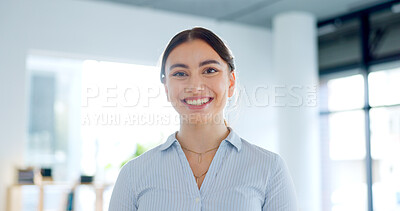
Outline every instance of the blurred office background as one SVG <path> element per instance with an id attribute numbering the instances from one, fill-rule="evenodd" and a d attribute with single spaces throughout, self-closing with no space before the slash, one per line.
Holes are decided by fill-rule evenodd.
<path id="1" fill-rule="evenodd" d="M 302 0 L 199 1 L 195 0 L 164 1 L 156 0 L 25 0 L 5 1 L 0 2 L 0 210 L 67 210 L 68 193 L 75 192 L 74 210 L 106 210 L 115 179 L 122 164 L 141 152 L 163 143 L 167 136 L 178 129 L 176 114 L 166 101 L 163 87 L 159 81 L 159 58 L 169 39 L 179 31 L 201 25 L 212 30 L 225 40 L 235 55 L 239 82 L 237 92 L 238 102 L 229 102 L 227 117 L 230 125 L 244 138 L 253 143 L 280 154 L 287 163 L 295 184 L 301 210 L 314 211 L 400 211 L 400 1 L 338 0 L 334 1 Z M 18 185 L 17 170 L 29 167 L 52 169 L 52 181 L 44 185 Z M 84 185 L 78 184 L 81 175 L 94 176 L 94 182 Z"/>

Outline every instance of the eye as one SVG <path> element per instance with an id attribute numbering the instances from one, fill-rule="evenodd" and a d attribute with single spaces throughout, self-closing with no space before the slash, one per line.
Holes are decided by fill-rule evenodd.
<path id="1" fill-rule="evenodd" d="M 172 76 L 179 77 L 187 76 L 187 74 L 183 72 L 176 72 L 172 74 Z"/>
<path id="2" fill-rule="evenodd" d="M 207 68 L 204 72 L 204 73 L 209 74 L 210 74 L 218 72 L 218 70 L 214 68 Z"/>

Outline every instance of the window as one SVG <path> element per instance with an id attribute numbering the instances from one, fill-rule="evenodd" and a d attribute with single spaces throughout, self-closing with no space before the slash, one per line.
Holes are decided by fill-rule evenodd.
<path id="1" fill-rule="evenodd" d="M 370 103 L 372 107 L 370 110 L 370 116 L 371 122 L 370 126 L 371 134 L 371 155 L 373 163 L 373 182 L 372 186 L 373 190 L 374 210 L 395 210 L 400 209 L 400 179 L 400 96 L 399 92 L 400 88 L 400 63 L 380 65 L 370 67 L 372 71 L 369 75 L 368 79 L 370 86 Z"/>
<path id="2" fill-rule="evenodd" d="M 399 12 L 400 4 L 389 1 L 348 14 L 319 22 L 320 99 L 320 119 L 321 141 L 323 210 L 345 211 L 352 210 L 385 211 L 390 210 L 400 210 L 400 166 L 400 43 L 398 37 L 400 31 Z"/>
<path id="3" fill-rule="evenodd" d="M 370 108 L 364 108 L 363 104 L 364 98 L 364 80 L 361 74 L 356 74 L 348 76 L 330 77 L 321 78 L 321 94 L 324 99 L 321 103 L 321 108 L 326 108 L 321 117 L 321 138 L 323 145 L 322 149 L 323 167 L 324 207 L 328 210 L 367 210 L 366 152 L 366 129 L 365 112 L 368 112 L 370 120 L 370 143 L 372 163 L 372 187 L 374 210 L 396 210 L 400 208 L 400 160 L 400 98 L 399 94 L 400 74 L 400 63 L 371 66 L 371 72 L 368 76 Z"/>
<path id="4" fill-rule="evenodd" d="M 147 150 L 165 141 L 170 134 L 178 129 L 179 124 L 179 120 L 176 112 L 168 102 L 165 95 L 163 86 L 159 80 L 159 70 L 155 67 L 99 61 L 92 61 L 86 60 L 83 65 L 82 80 L 82 105 L 81 109 L 82 125 L 81 129 L 82 139 L 82 149 L 85 153 L 82 156 L 82 169 L 86 174 L 93 175 L 95 172 L 98 177 L 109 182 L 115 181 L 122 163 L 131 157 L 136 150 L 137 144 L 144 146 Z"/>
<path id="5" fill-rule="evenodd" d="M 69 158 L 73 157 L 71 154 L 79 155 L 81 151 L 75 151 L 80 147 L 77 147 L 77 134 L 80 130 L 79 119 L 79 114 L 80 92 L 76 92 L 80 87 L 80 73 L 82 61 L 63 58 L 50 57 L 35 55 L 30 55 L 27 60 L 27 65 L 30 81 L 30 97 L 29 110 L 28 141 L 26 145 L 25 163 L 27 166 L 44 167 L 51 167 L 54 180 L 63 181 L 71 180 L 79 174 L 79 162 Z"/>
<path id="6" fill-rule="evenodd" d="M 52 56 L 30 55 L 27 62 L 27 68 L 29 72 L 30 84 L 29 122 L 28 139 L 26 146 L 26 166 L 45 167 L 52 168 L 54 181 L 69 184 L 59 188 L 48 187 L 45 194 L 44 208 L 51 210 L 59 209 L 66 200 L 66 195 L 72 188 L 70 184 L 76 182 L 81 175 L 95 176 L 95 182 L 107 187 L 104 191 L 103 209 L 107 210 L 112 188 L 108 184 L 114 183 L 123 163 L 132 158 L 138 148 L 147 150 L 165 141 L 168 135 L 177 130 L 179 126 L 179 120 L 178 115 L 166 99 L 163 86 L 159 80 L 159 71 L 157 67 L 101 61 L 70 59 Z M 87 186 L 80 186 L 75 189 L 75 209 L 80 210 L 94 210 L 96 194 L 93 187 Z M 25 188 L 26 192 L 23 198 L 30 199 L 22 202 L 25 208 L 37 203 L 38 197 L 30 197 L 38 194 L 37 188 Z"/>
<path id="7" fill-rule="evenodd" d="M 343 22 L 341 21 L 337 21 L 331 24 L 320 27 L 318 31 L 319 33 L 318 41 L 319 53 L 319 65 L 320 69 L 329 68 L 334 67 L 340 65 L 345 65 L 357 63 L 361 62 L 361 54 L 358 45 L 360 41 L 359 32 L 359 21 L 355 19 Z"/>
<path id="8" fill-rule="evenodd" d="M 321 78 L 320 89 L 322 100 L 320 106 L 326 110 L 320 118 L 321 127 L 322 155 L 323 206 L 325 210 L 341 211 L 342 210 L 367 210 L 367 190 L 365 162 L 366 155 L 365 138 L 365 117 L 363 109 L 364 93 L 364 80 L 361 74 L 352 74 L 333 78 Z"/>
<path id="9" fill-rule="evenodd" d="M 384 57 L 388 55 L 392 55 L 400 52 L 400 39 L 397 38 L 400 37 L 400 12 L 392 12 L 396 10 L 392 9 L 388 10 L 378 11 L 371 14 L 370 17 L 371 28 L 370 33 L 370 45 L 371 57 L 378 59 Z"/>

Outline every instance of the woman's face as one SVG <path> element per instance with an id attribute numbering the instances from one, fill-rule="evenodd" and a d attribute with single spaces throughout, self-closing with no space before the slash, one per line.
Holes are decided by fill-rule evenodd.
<path id="1" fill-rule="evenodd" d="M 204 41 L 197 39 L 179 45 L 171 52 L 166 61 L 165 70 L 166 77 L 164 85 L 168 99 L 181 117 L 190 118 L 203 121 L 207 118 L 222 117 L 227 98 L 232 96 L 234 92 L 235 82 L 234 73 L 230 71 L 227 63 Z"/>

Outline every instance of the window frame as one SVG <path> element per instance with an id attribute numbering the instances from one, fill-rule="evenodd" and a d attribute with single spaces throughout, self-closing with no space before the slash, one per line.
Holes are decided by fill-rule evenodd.
<path id="1" fill-rule="evenodd" d="M 371 146 L 370 113 L 371 107 L 369 103 L 369 89 L 368 76 L 371 71 L 371 67 L 375 65 L 400 61 L 400 49 L 395 53 L 379 58 L 373 58 L 370 49 L 370 31 L 371 27 L 370 18 L 373 13 L 391 9 L 395 4 L 399 4 L 400 0 L 395 0 L 379 4 L 343 15 L 336 17 L 324 20 L 318 22 L 317 27 L 319 28 L 339 22 L 344 22 L 356 19 L 359 21 L 359 36 L 360 38 L 359 47 L 361 51 L 361 58 L 360 62 L 349 64 L 339 65 L 323 69 L 319 69 L 319 77 L 326 77 L 332 75 L 336 75 L 335 78 L 339 78 L 341 73 L 345 73 L 352 70 L 357 69 L 360 71 L 364 79 L 364 107 L 363 107 L 365 118 L 366 155 L 365 160 L 368 201 L 368 211 L 373 211 L 373 199 L 372 186 L 373 182 L 372 177 L 372 167 Z M 328 110 L 324 111 L 320 111 L 320 116 L 329 115 L 338 111 L 331 111 Z M 399 106 L 399 104 L 378 106 L 372 108 L 381 107 L 390 107 Z"/>

